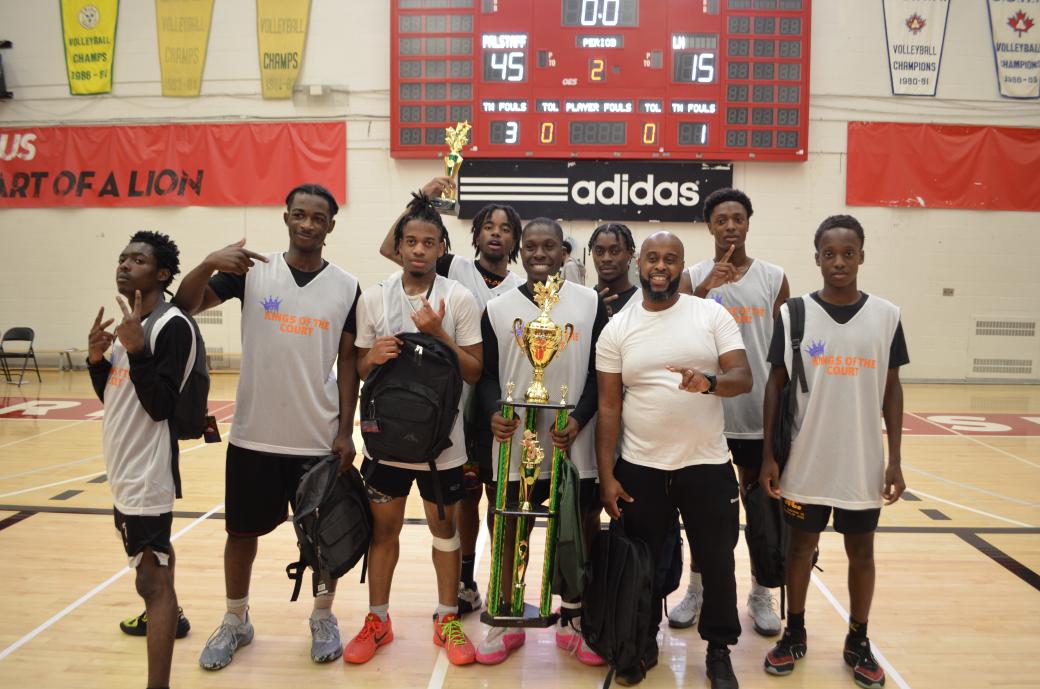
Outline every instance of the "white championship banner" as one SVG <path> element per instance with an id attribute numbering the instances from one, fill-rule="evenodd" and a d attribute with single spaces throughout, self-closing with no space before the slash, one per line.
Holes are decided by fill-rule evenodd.
<path id="1" fill-rule="evenodd" d="M 883 6 L 892 94 L 900 95 L 935 96 L 938 79 L 950 0 L 884 0 Z"/>
<path id="2" fill-rule="evenodd" d="M 1040 0 L 988 0 L 988 7 L 999 90 L 1000 95 L 1013 98 L 1030 99 L 1040 98 L 1040 27 L 1036 26 L 1040 18 Z"/>

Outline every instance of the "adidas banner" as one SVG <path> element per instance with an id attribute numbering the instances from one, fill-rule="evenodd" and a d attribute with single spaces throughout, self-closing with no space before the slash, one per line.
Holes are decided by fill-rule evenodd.
<path id="1" fill-rule="evenodd" d="M 489 203 L 501 203 L 513 206 L 524 219 L 542 216 L 565 220 L 670 221 L 694 222 L 702 220 L 703 200 L 714 190 L 732 185 L 732 165 L 711 163 L 566 160 L 549 160 L 527 161 L 487 159 L 469 159 L 462 165 L 459 183 L 460 218 L 472 218 L 480 208 Z"/>

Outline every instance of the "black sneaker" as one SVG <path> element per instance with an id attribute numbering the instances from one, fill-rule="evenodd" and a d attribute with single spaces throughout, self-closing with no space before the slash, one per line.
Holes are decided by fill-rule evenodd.
<path id="1" fill-rule="evenodd" d="M 471 588 L 460 581 L 458 588 L 457 603 L 460 616 L 480 610 L 483 604 L 479 590 L 475 582 Z"/>
<path id="2" fill-rule="evenodd" d="M 143 611 L 140 615 L 128 618 L 120 622 L 119 627 L 125 634 L 133 636 L 147 636 L 147 613 Z M 178 607 L 178 617 L 175 638 L 180 639 L 186 637 L 191 627 L 189 620 L 185 616 L 181 607 Z"/>
<path id="3" fill-rule="evenodd" d="M 853 668 L 853 679 L 858 686 L 864 689 L 881 689 L 885 684 L 885 672 L 878 664 L 871 651 L 869 639 L 865 637 L 857 639 L 847 634 L 843 655 L 846 664 Z"/>
<path id="4" fill-rule="evenodd" d="M 706 671 L 711 683 L 711 689 L 739 689 L 739 684 L 733 671 L 729 649 L 725 646 L 708 646 L 706 658 Z"/>
<path id="5" fill-rule="evenodd" d="M 646 672 L 641 663 L 639 667 L 616 671 L 614 675 L 614 681 L 621 686 L 632 686 L 640 683 L 646 678 Z"/>
<path id="6" fill-rule="evenodd" d="M 802 658 L 807 651 L 806 637 L 804 631 L 796 637 L 789 628 L 785 628 L 783 636 L 766 656 L 764 663 L 764 668 L 767 673 L 779 676 L 787 675 L 793 672 L 796 660 Z"/>

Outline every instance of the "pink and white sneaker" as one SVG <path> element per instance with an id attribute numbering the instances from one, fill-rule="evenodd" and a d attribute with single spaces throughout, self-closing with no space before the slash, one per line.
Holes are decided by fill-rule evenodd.
<path id="1" fill-rule="evenodd" d="M 478 646 L 475 655 L 477 663 L 485 665 L 494 665 L 504 662 L 511 652 L 523 646 L 526 641 L 526 631 L 521 628 L 499 627 L 490 627 L 488 633 Z"/>
<path id="2" fill-rule="evenodd" d="M 605 664 L 604 660 L 587 646 L 578 629 L 570 624 L 565 624 L 561 626 L 557 626 L 555 639 L 557 647 L 572 654 L 582 663 L 589 666 L 600 666 Z"/>

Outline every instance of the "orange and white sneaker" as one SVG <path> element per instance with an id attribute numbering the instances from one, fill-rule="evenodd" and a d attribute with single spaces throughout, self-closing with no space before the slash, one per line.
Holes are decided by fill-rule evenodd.
<path id="1" fill-rule="evenodd" d="M 457 614 L 449 614 L 439 618 L 434 615 L 434 635 L 433 640 L 436 645 L 444 648 L 450 663 L 457 666 L 472 664 L 476 659 L 476 651 L 474 646 L 465 634 L 460 620 Z"/>
<path id="2" fill-rule="evenodd" d="M 372 658 L 379 647 L 387 644 L 394 640 L 391 620 L 388 614 L 385 622 L 372 612 L 366 615 L 362 629 L 345 647 L 343 653 L 344 662 L 359 664 L 367 662 Z"/>

